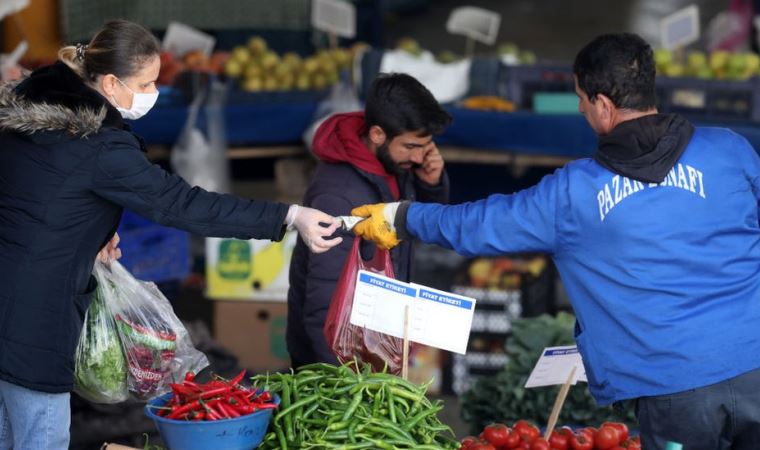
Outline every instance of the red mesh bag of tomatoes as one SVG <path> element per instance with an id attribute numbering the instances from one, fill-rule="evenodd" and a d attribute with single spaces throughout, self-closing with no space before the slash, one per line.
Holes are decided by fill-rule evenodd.
<path id="1" fill-rule="evenodd" d="M 362 270 L 373 272 L 394 279 L 394 271 L 389 251 L 377 249 L 372 259 L 365 261 L 361 256 L 360 251 L 361 237 L 356 237 L 342 271 L 332 298 L 323 330 L 328 344 L 335 355 L 342 361 L 356 360 L 370 364 L 375 371 L 388 371 L 396 375 L 401 374 L 403 342 L 400 338 L 353 325 L 350 321 L 358 273 Z M 411 344 L 410 353 L 415 348 Z"/>

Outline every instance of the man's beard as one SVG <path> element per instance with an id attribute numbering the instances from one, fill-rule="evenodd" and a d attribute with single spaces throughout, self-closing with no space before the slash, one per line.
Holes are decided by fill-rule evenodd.
<path id="1" fill-rule="evenodd" d="M 387 141 L 376 149 L 376 156 L 384 168 L 387 173 L 393 175 L 400 175 L 406 172 L 406 170 L 399 166 L 391 157 L 389 150 L 389 144 Z"/>

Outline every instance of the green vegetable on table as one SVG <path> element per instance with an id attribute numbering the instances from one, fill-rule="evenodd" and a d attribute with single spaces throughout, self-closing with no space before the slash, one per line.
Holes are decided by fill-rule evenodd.
<path id="1" fill-rule="evenodd" d="M 380 449 L 384 450 L 407 449 L 433 450 L 458 449 L 459 445 L 450 427 L 442 424 L 436 415 L 444 407 L 440 401 L 431 402 L 426 396 L 427 385 L 419 386 L 387 373 L 371 373 L 371 366 L 351 362 L 339 367 L 326 364 L 314 364 L 301 367 L 295 373 L 285 374 L 261 375 L 253 378 L 254 386 L 279 394 L 282 400 L 279 411 L 272 420 L 271 428 L 259 449 Z"/>

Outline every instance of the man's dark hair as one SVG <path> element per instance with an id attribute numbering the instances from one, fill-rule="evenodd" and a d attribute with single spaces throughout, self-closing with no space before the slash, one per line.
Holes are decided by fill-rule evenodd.
<path id="1" fill-rule="evenodd" d="M 610 98 L 616 107 L 641 111 L 647 110 L 656 106 L 655 80 L 655 65 L 651 46 L 638 35 L 627 33 L 601 35 L 590 42 L 576 56 L 573 68 L 580 89 L 594 102 L 597 95 L 602 94 Z"/>
<path id="2" fill-rule="evenodd" d="M 442 133 L 450 123 L 452 118 L 439 104 L 428 90 L 418 81 L 409 74 L 381 74 L 373 81 L 365 100 L 365 121 L 368 128 L 375 125 L 379 126 L 385 133 L 389 140 L 405 132 L 418 132 L 422 135 L 434 135 Z"/>

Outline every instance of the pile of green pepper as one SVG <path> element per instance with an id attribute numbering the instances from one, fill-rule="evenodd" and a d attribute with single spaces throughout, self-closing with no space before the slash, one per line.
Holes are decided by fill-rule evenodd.
<path id="1" fill-rule="evenodd" d="M 281 395 L 280 409 L 272 421 L 271 428 L 259 449 L 376 449 L 389 450 L 414 448 L 423 450 L 459 449 L 451 428 L 438 421 L 437 414 L 443 407 L 441 400 L 432 402 L 425 396 L 428 385 L 419 386 L 387 373 L 372 373 L 371 366 L 351 362 L 338 367 L 327 364 L 314 364 L 301 367 L 295 373 L 285 374 L 261 375 L 253 378 L 254 386 Z"/>

